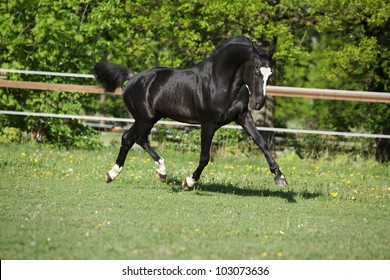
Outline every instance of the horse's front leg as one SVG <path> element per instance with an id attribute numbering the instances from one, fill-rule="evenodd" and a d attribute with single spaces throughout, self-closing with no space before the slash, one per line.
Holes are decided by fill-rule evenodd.
<path id="1" fill-rule="evenodd" d="M 218 128 L 214 125 L 202 125 L 201 128 L 201 152 L 200 157 L 199 164 L 197 168 L 194 172 L 191 177 L 186 177 L 182 184 L 183 189 L 187 191 L 193 188 L 194 185 L 196 181 L 198 181 L 204 168 L 208 165 L 210 158 L 210 149 L 212 141 L 214 134 L 217 129 Z"/>
<path id="2" fill-rule="evenodd" d="M 260 149 L 263 153 L 269 165 L 270 171 L 275 175 L 274 180 L 277 185 L 281 187 L 287 186 L 288 184 L 284 176 L 280 170 L 278 165 L 269 151 L 267 145 L 265 141 L 257 130 L 251 114 L 248 111 L 241 114 L 236 121 L 236 123 L 242 126 L 245 131 L 249 134 Z"/>

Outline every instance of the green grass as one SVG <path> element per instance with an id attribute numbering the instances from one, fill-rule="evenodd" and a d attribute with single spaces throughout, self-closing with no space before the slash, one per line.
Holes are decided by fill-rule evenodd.
<path id="1" fill-rule="evenodd" d="M 328 161 L 301 160 L 290 153 L 277 159 L 290 185 L 284 190 L 274 184 L 263 156 L 259 153 L 248 158 L 216 155 L 213 162 L 205 170 L 196 191 L 185 192 L 180 189 L 181 181 L 197 167 L 198 154 L 181 154 L 174 151 L 160 150 L 161 155 L 165 158 L 169 176 L 167 184 L 160 183 L 155 176 L 155 166 L 146 153 L 139 150 L 131 150 L 124 170 L 114 183 L 106 184 L 103 175 L 114 163 L 118 149 L 107 148 L 97 151 L 63 150 L 30 144 L 25 146 L 14 145 L 0 146 L 0 204 L 0 259 L 390 259 L 390 201 L 390 166 L 343 156 Z"/>

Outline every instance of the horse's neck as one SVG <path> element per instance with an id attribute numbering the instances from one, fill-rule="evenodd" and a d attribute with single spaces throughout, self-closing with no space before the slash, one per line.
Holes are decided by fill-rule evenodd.
<path id="1" fill-rule="evenodd" d="M 229 44 L 223 47 L 214 54 L 214 63 L 223 63 L 221 64 L 226 65 L 229 67 L 229 65 L 234 65 L 241 64 L 250 59 L 251 59 L 252 51 L 252 45 L 250 45 L 246 43 L 237 43 L 233 44 Z"/>
<path id="2" fill-rule="evenodd" d="M 233 44 L 224 47 L 211 57 L 212 65 L 212 72 L 213 78 L 217 81 L 215 82 L 220 85 L 218 86 L 225 85 L 229 87 L 232 85 L 230 83 L 239 79 L 238 74 L 242 73 L 242 68 L 244 64 L 248 62 L 251 58 L 251 48 L 246 44 Z"/>

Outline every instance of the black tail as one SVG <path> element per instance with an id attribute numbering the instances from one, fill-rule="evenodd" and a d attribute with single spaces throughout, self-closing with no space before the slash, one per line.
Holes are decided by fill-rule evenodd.
<path id="1" fill-rule="evenodd" d="M 123 66 L 111 63 L 103 62 L 99 62 L 94 66 L 93 73 L 96 78 L 104 87 L 106 91 L 111 92 L 115 92 L 116 88 L 121 87 L 124 82 L 129 79 L 134 75 L 131 70 Z"/>

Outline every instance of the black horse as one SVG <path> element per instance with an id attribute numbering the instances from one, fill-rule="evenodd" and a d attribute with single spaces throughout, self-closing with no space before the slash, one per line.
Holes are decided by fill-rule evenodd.
<path id="1" fill-rule="evenodd" d="M 199 179 L 210 158 L 209 152 L 213 137 L 217 129 L 233 121 L 242 126 L 262 151 L 268 163 L 276 184 L 282 187 L 287 185 L 285 178 L 268 149 L 266 143 L 257 130 L 248 108 L 249 100 L 253 109 L 258 110 L 264 106 L 267 80 L 271 72 L 270 64 L 272 55 L 246 37 L 233 37 L 221 45 L 207 58 L 192 68 L 186 69 L 176 69 L 160 67 L 145 71 L 135 75 L 127 68 L 116 64 L 102 62 L 95 64 L 94 71 L 96 78 L 104 87 L 108 91 L 113 91 L 128 81 L 123 91 L 123 100 L 135 121 L 132 127 L 123 134 L 120 151 L 115 164 L 106 175 L 106 183 L 110 182 L 116 178 L 122 170 L 127 154 L 135 142 L 151 155 L 157 166 L 157 177 L 164 182 L 166 178 L 166 171 L 164 160 L 153 150 L 148 141 L 148 136 L 155 123 L 162 118 L 166 117 L 183 122 L 201 125 L 201 153 L 198 167 L 191 176 L 185 178 L 182 185 L 183 189 L 190 190 Z"/>

